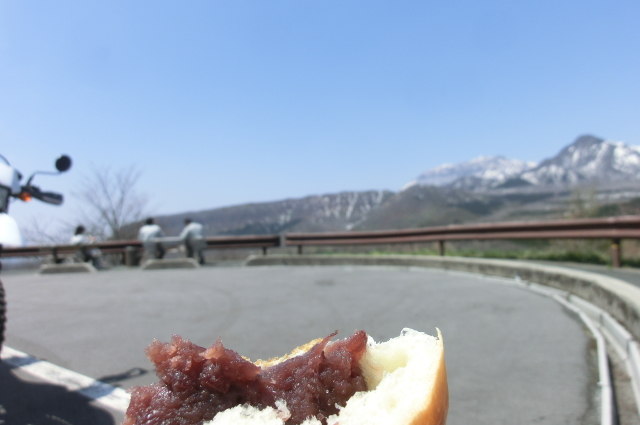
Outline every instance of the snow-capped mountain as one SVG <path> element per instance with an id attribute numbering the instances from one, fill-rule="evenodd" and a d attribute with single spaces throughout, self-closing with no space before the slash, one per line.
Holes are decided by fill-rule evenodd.
<path id="1" fill-rule="evenodd" d="M 510 179 L 519 175 L 523 172 L 532 168 L 537 164 L 530 162 L 505 158 L 501 156 L 481 156 L 469 161 L 457 164 L 444 164 L 423 173 L 414 180 L 406 184 L 401 190 L 405 190 L 414 185 L 450 186 L 452 187 L 470 189 L 480 187 L 494 187 Z"/>
<path id="2" fill-rule="evenodd" d="M 619 142 L 609 141 L 589 135 L 580 137 L 560 151 L 557 155 L 538 164 L 496 156 L 492 157 L 479 157 L 470 161 L 457 164 L 445 164 L 427 171 L 414 180 L 405 185 L 402 191 L 414 185 L 426 185 L 443 186 L 469 190 L 499 188 L 522 186 L 573 185 L 581 183 L 608 183 L 640 181 L 640 146 L 634 146 Z"/>
<path id="3" fill-rule="evenodd" d="M 572 184 L 583 182 L 596 182 L 600 183 L 627 180 L 640 180 L 640 146 L 633 146 L 620 142 L 607 141 L 593 136 L 586 135 L 578 138 L 575 142 L 561 150 L 559 154 L 542 162 L 536 167 L 521 174 L 520 179 L 533 185 Z"/>

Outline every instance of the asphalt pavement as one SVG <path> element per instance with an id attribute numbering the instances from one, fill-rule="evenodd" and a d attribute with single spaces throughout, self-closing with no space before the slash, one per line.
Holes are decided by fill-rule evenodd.
<path id="1" fill-rule="evenodd" d="M 167 342 L 174 333 L 207 347 L 220 337 L 225 345 L 252 359 L 277 357 L 310 340 L 340 330 L 338 337 L 345 337 L 356 329 L 364 329 L 378 341 L 397 336 L 405 326 L 435 335 L 437 326 L 443 332 L 450 391 L 449 424 L 598 424 L 596 392 L 597 372 L 594 341 L 579 319 L 550 298 L 504 284 L 504 280 L 452 272 L 417 268 L 340 266 L 308 267 L 265 267 L 207 267 L 196 269 L 141 271 L 121 268 L 92 274 L 41 275 L 31 274 L 7 274 L 2 276 L 7 295 L 8 316 L 6 345 L 54 364 L 123 388 L 156 382 L 151 363 L 144 357 L 144 349 L 154 338 Z M 33 380 L 24 373 L 3 363 L 0 367 L 0 420 L 7 424 L 117 424 L 122 420 L 122 413 L 101 407 L 66 389 Z"/>

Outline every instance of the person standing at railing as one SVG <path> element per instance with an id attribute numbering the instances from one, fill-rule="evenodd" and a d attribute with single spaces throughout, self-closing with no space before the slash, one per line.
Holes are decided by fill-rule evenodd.
<path id="1" fill-rule="evenodd" d="M 180 237 L 184 242 L 187 258 L 194 258 L 194 254 L 197 254 L 199 263 L 202 264 L 205 262 L 203 252 L 206 246 L 206 240 L 203 234 L 203 225 L 199 223 L 193 222 L 190 218 L 186 218 L 184 221 L 185 226 L 180 235 Z"/>
<path id="2" fill-rule="evenodd" d="M 86 234 L 86 229 L 82 224 L 76 227 L 74 235 L 70 238 L 70 244 L 79 246 L 77 257 L 84 262 L 90 262 L 98 269 L 102 268 L 101 261 L 101 253 L 99 249 L 95 248 L 90 249 L 86 246 L 97 242 L 95 237 Z"/>
<path id="3" fill-rule="evenodd" d="M 165 249 L 161 242 L 154 239 L 166 237 L 160 226 L 155 223 L 153 218 L 147 218 L 144 225 L 139 230 L 138 239 L 142 241 L 143 246 L 148 257 L 152 257 L 158 259 L 162 259 L 165 254 Z"/>

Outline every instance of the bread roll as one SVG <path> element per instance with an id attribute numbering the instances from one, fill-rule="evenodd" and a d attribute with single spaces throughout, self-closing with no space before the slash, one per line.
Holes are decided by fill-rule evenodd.
<path id="1" fill-rule="evenodd" d="M 448 389 L 442 336 L 439 329 L 437 338 L 405 327 L 400 336 L 383 343 L 377 343 L 369 336 L 366 351 L 360 363 L 367 387 L 367 391 L 357 392 L 338 413 L 327 418 L 327 425 L 445 425 L 448 409 Z M 284 425 L 289 416 L 288 407 L 281 401 L 276 403 L 276 409 L 270 407 L 260 410 L 250 406 L 237 406 L 219 413 L 205 425 Z M 312 342 L 279 359 L 256 363 L 262 366 L 273 365 L 300 354 L 314 346 L 317 341 Z M 302 425 L 322 425 L 317 418 L 308 418 Z"/>

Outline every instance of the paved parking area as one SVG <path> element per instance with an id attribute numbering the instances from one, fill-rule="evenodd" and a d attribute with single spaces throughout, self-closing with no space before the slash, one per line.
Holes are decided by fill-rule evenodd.
<path id="1" fill-rule="evenodd" d="M 398 335 L 404 326 L 434 334 L 437 326 L 444 334 L 451 402 L 448 424 L 594 424 L 599 422 L 595 393 L 597 378 L 594 343 L 578 318 L 551 299 L 503 283 L 498 279 L 427 269 L 341 266 L 331 267 L 207 267 L 199 269 L 146 271 L 119 269 L 93 274 L 41 275 L 28 274 L 2 275 L 8 301 L 7 345 L 55 364 L 124 388 L 157 381 L 143 350 L 155 338 L 166 342 L 175 332 L 205 347 L 221 337 L 225 345 L 253 359 L 278 356 L 299 345 L 338 329 L 343 337 L 358 329 L 363 329 L 380 341 Z M 35 382 L 3 363 L 0 368 L 0 420 L 14 424 L 30 423 L 115 424 L 120 422 L 123 414 L 86 402 L 81 396 L 47 384 Z"/>

